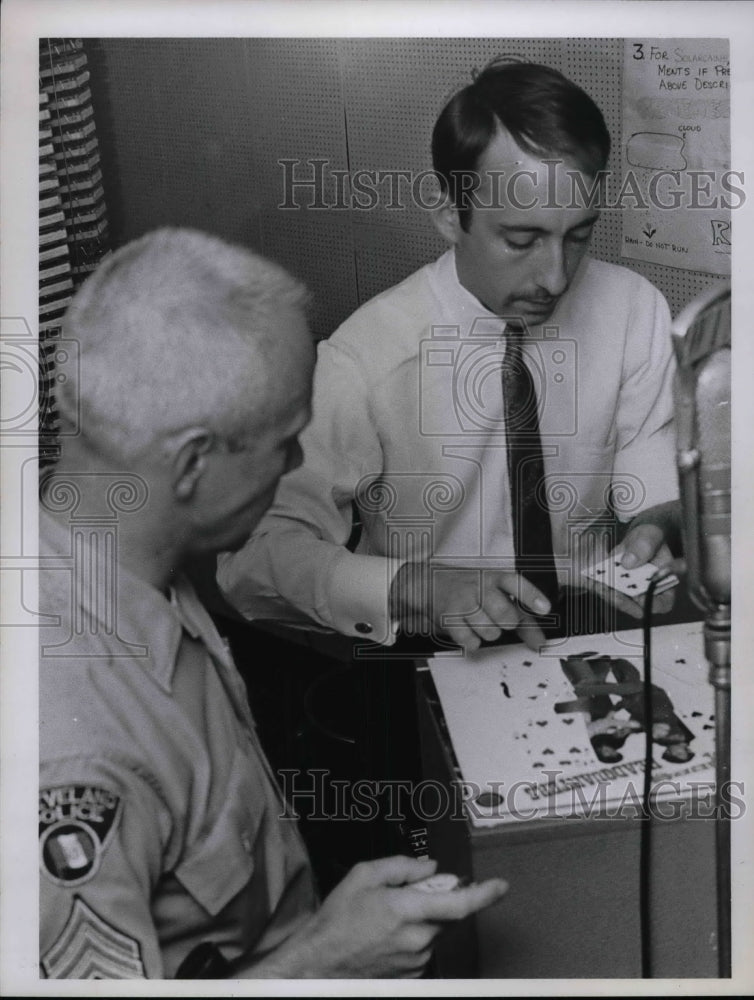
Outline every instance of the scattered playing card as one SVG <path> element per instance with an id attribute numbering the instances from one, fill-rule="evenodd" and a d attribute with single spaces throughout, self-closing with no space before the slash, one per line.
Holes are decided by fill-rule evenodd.
<path id="1" fill-rule="evenodd" d="M 651 579 L 658 570 L 657 566 L 650 562 L 634 569 L 627 569 L 622 566 L 620 556 L 611 555 L 601 562 L 583 571 L 585 576 L 591 579 L 630 597 L 639 597 L 647 592 Z M 678 584 L 679 580 L 676 575 L 672 574 L 660 582 L 655 589 L 655 595 Z"/>

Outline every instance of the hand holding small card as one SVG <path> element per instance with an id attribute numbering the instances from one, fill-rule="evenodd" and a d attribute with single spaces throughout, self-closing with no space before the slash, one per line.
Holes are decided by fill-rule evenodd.
<path id="1" fill-rule="evenodd" d="M 647 592 L 651 579 L 658 571 L 658 567 L 653 563 L 649 562 L 633 569 L 627 569 L 622 564 L 622 553 L 616 550 L 605 559 L 583 570 L 583 574 L 595 582 L 617 591 L 631 598 L 639 598 Z M 680 581 L 674 573 L 659 582 L 655 589 L 656 595 L 677 585 Z"/>

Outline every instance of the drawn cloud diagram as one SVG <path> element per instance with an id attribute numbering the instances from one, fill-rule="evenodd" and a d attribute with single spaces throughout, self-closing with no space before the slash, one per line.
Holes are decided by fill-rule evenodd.
<path id="1" fill-rule="evenodd" d="M 656 132 L 639 132 L 633 134 L 628 141 L 626 151 L 627 160 L 633 166 L 654 170 L 684 170 L 687 165 L 687 160 L 683 154 L 684 140 L 681 136 L 673 134 Z"/>

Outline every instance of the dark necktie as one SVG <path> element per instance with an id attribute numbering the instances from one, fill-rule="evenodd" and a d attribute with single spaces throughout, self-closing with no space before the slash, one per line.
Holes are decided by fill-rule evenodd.
<path id="1" fill-rule="evenodd" d="M 506 351 L 502 369 L 504 407 L 516 569 L 545 594 L 554 606 L 558 597 L 558 583 L 553 554 L 551 527 L 544 480 L 544 467 L 538 419 L 538 401 L 534 383 L 523 356 L 523 324 L 519 321 L 508 321 L 505 329 Z"/>

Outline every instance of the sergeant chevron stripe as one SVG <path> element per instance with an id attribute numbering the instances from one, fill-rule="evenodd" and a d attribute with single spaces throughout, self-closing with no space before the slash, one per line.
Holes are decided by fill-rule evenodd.
<path id="1" fill-rule="evenodd" d="M 138 942 L 107 923 L 79 897 L 75 897 L 70 917 L 57 941 L 40 960 L 47 978 L 104 979 L 145 978 L 145 972 Z"/>

